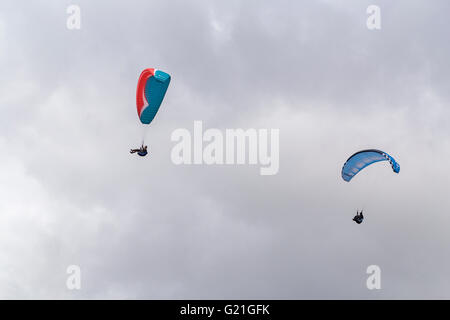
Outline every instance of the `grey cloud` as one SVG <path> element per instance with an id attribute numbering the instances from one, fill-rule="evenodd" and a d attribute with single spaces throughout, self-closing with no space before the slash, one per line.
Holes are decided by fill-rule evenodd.
<path id="1" fill-rule="evenodd" d="M 382 9 L 382 29 L 373 33 L 365 28 L 366 8 L 372 1 L 277 1 L 129 1 L 125 2 L 81 1 L 82 27 L 79 31 L 66 30 L 66 9 L 70 2 L 43 1 L 25 4 L 9 1 L 0 4 L 0 144 L 2 148 L 0 239 L 0 298 L 348 298 L 448 298 L 448 290 L 443 284 L 448 266 L 447 208 L 449 134 L 447 130 L 448 73 L 447 2 L 437 0 L 432 7 L 420 1 L 377 1 Z M 256 166 L 174 166 L 170 160 L 172 130 L 183 127 L 192 130 L 193 120 L 203 120 L 205 128 L 280 128 L 280 172 L 277 176 L 263 177 Z M 127 154 L 130 147 L 139 144 L 142 133 L 134 108 L 135 85 L 140 71 L 146 67 L 159 67 L 173 76 L 164 104 L 146 134 L 151 156 L 140 160 Z M 341 165 L 352 152 L 367 147 L 383 148 L 398 159 L 403 168 L 398 177 L 380 164 L 373 166 L 349 185 L 340 180 Z M 66 266 L 77 263 L 82 267 L 83 290 L 71 293 L 65 288 Z M 377 263 L 382 268 L 383 290 L 374 292 L 365 289 L 366 266 Z M 367 212 L 365 224 L 357 226 L 350 221 L 357 206 Z"/>

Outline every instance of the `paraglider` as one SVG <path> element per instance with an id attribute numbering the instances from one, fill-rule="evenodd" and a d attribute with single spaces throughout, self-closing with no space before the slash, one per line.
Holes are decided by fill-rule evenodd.
<path id="1" fill-rule="evenodd" d="M 370 149 L 357 152 L 348 158 L 343 167 L 341 173 L 342 179 L 347 182 L 350 182 L 360 171 L 374 163 L 382 161 L 388 161 L 392 168 L 393 172 L 398 174 L 400 171 L 400 165 L 393 157 L 386 153 L 382 151 L 374 149 Z M 357 215 L 353 219 L 357 224 L 361 224 L 364 218 L 362 209 L 360 213 L 357 209 Z"/>
<path id="2" fill-rule="evenodd" d="M 130 153 L 136 153 L 140 156 L 146 156 L 148 152 L 147 151 L 147 146 L 142 145 L 141 148 L 137 149 L 132 149 L 131 148 Z"/>
<path id="3" fill-rule="evenodd" d="M 356 215 L 353 219 L 357 224 L 361 224 L 362 223 L 364 218 L 363 214 L 363 210 L 360 211 L 360 213 L 357 209 L 357 213 Z"/>
<path id="4" fill-rule="evenodd" d="M 136 95 L 136 104 L 138 116 L 141 123 L 145 125 L 149 125 L 155 117 L 160 107 L 165 95 L 171 79 L 170 75 L 162 71 L 152 68 L 143 69 L 138 81 Z M 143 138 L 141 148 L 137 149 L 131 149 L 129 153 L 136 153 L 141 156 L 147 155 L 147 146 L 144 146 L 144 140 Z"/>

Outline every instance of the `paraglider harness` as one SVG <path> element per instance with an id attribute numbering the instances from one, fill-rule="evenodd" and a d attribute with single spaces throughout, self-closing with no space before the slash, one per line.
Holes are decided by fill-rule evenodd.
<path id="1" fill-rule="evenodd" d="M 362 223 L 364 218 L 362 209 L 361 212 L 360 211 L 359 213 L 357 209 L 357 215 L 353 218 L 353 222 L 354 220 L 357 224 L 361 224 Z"/>
<path id="2" fill-rule="evenodd" d="M 140 149 L 132 149 L 131 148 L 130 153 L 136 153 L 136 151 L 138 155 L 142 157 L 146 156 L 148 154 L 147 150 L 147 146 L 142 145 Z"/>

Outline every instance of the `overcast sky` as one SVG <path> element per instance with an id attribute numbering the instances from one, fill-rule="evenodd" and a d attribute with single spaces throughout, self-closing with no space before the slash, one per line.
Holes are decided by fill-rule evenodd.
<path id="1" fill-rule="evenodd" d="M 299 299 L 359 299 L 450 298 L 450 199 L 448 192 L 450 183 L 449 72 L 449 1 L 393 1 L 330 0 L 314 1 L 184 1 L 41 1 L 25 2 L 1 0 L 0 13 L 0 298 L 79 299 L 226 299 L 230 298 Z M 256 165 L 173 165 L 171 133 L 180 127 L 192 131 L 194 120 L 202 120 L 204 128 L 280 129 L 280 171 L 274 176 L 261 176 Z M 151 154 L 143 159 L 127 152 L 141 143 L 142 128 L 135 110 L 135 91 L 139 72 L 148 67 L 160 68 L 173 76 L 163 104 L 146 135 Z M 352 153 L 365 148 L 381 148 L 401 163 L 401 173 L 396 176 L 386 162 L 370 166 L 348 184 L 339 176 L 343 163 Z M 68 291 L 66 269 L 70 264 L 81 267 L 82 290 Z M 381 290 L 366 289 L 366 269 L 370 264 L 381 267 Z M 73 3 L 81 8 L 81 30 L 68 30 L 66 8 Z M 368 5 L 381 7 L 381 30 L 369 30 L 366 26 Z M 364 208 L 366 219 L 360 226 L 351 221 L 357 209 Z"/>

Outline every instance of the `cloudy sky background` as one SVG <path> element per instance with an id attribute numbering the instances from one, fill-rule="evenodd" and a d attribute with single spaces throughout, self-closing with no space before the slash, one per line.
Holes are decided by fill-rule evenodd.
<path id="1" fill-rule="evenodd" d="M 449 176 L 450 138 L 449 83 L 448 1 L 338 1 L 121 1 L 46 1 L 20 2 L 6 0 L 0 6 L 0 298 L 114 299 L 119 298 L 160 299 L 266 298 L 271 299 L 359 299 L 450 298 Z M 259 166 L 175 166 L 171 161 L 171 133 L 178 128 L 193 129 L 193 120 L 202 120 L 205 128 L 280 128 L 280 170 L 276 176 L 259 176 Z M 135 110 L 135 87 L 141 70 L 153 66 L 173 75 L 165 101 L 147 134 L 150 157 L 130 156 L 128 149 L 140 144 L 142 132 Z M 395 176 L 387 163 L 378 163 L 359 174 L 350 184 L 340 178 L 340 169 L 349 155 L 364 148 L 379 148 L 393 155 L 401 165 L 401 174 Z M 66 287 L 66 268 L 73 264 L 81 266 L 82 290 L 70 292 Z M 366 268 L 374 263 L 382 269 L 382 290 L 366 289 Z M 366 26 L 368 5 L 380 5 L 382 30 L 370 31 Z M 66 29 L 67 9 L 72 3 L 81 7 L 81 30 Z M 356 209 L 364 207 L 367 220 L 360 226 L 351 221 Z"/>

